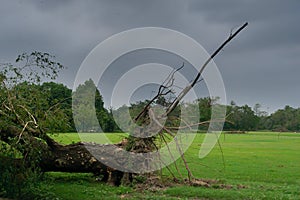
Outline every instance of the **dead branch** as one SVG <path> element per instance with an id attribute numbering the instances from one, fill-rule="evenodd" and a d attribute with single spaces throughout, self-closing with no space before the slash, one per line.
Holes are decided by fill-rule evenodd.
<path id="1" fill-rule="evenodd" d="M 165 112 L 165 116 L 167 116 L 172 112 L 182 99 L 194 86 L 198 81 L 202 74 L 204 70 L 210 62 L 225 46 L 240 32 L 248 25 L 247 21 L 244 25 L 239 28 L 236 32 L 229 36 L 227 40 L 225 40 L 219 48 L 208 58 L 201 68 L 194 80 L 185 88 L 182 91 L 168 108 L 166 114 Z"/>
<path id="2" fill-rule="evenodd" d="M 163 82 L 160 86 L 157 93 L 148 103 L 144 108 L 135 118 L 135 122 L 136 122 L 142 117 L 140 116 L 145 116 L 150 107 L 150 106 L 158 97 L 168 95 L 166 94 L 172 93 L 172 90 L 170 89 L 174 84 L 174 80 L 175 73 L 182 69 L 184 66 L 184 62 L 181 67 L 180 67 L 175 70 L 171 71 L 171 72 Z M 167 90 L 166 92 L 164 91 Z"/>
<path id="3" fill-rule="evenodd" d="M 29 116 L 32 120 L 31 122 L 35 124 L 33 125 L 37 126 L 35 128 L 39 127 L 38 126 L 37 122 L 35 118 L 29 111 L 25 106 L 21 105 L 16 105 L 19 107 L 25 110 Z"/>

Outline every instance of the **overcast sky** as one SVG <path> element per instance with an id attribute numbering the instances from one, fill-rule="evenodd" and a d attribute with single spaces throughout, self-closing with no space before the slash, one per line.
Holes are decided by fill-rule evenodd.
<path id="1" fill-rule="evenodd" d="M 252 106 L 256 103 L 262 104 L 264 110 L 271 112 L 286 105 L 290 105 L 294 107 L 300 107 L 300 94 L 299 90 L 300 82 L 300 28 L 299 24 L 300 16 L 300 0 L 264 0 L 229 0 L 225 1 L 209 0 L 115 0 L 82 1 L 60 0 L 30 0 L 26 1 L 18 0 L 0 0 L 0 62 L 6 62 L 13 61 L 19 53 L 37 51 L 48 52 L 56 56 L 58 61 L 68 67 L 60 76 L 58 81 L 72 87 L 77 70 L 84 59 L 95 46 L 110 36 L 119 32 L 134 28 L 151 26 L 168 28 L 179 31 L 193 38 L 205 48 L 211 54 L 229 34 L 230 30 L 248 21 L 250 26 L 244 31 L 222 51 L 215 61 L 220 70 L 225 84 L 228 101 L 233 100 L 239 105 L 246 104 Z"/>

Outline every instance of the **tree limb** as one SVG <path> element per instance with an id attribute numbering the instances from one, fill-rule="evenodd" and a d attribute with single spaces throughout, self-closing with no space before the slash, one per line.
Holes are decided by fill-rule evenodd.
<path id="1" fill-rule="evenodd" d="M 247 21 L 246 23 L 239 28 L 236 32 L 229 36 L 227 40 L 225 40 L 219 48 L 208 58 L 201 68 L 194 80 L 185 88 L 182 91 L 173 102 L 172 105 L 170 105 L 165 114 L 165 116 L 167 116 L 172 112 L 182 99 L 194 86 L 198 81 L 202 74 L 204 70 L 210 62 L 232 39 L 248 25 Z"/>

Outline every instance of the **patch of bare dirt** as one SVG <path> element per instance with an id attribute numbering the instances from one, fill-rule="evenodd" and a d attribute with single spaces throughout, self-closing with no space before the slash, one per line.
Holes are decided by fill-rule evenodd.
<path id="1" fill-rule="evenodd" d="M 222 189 L 234 189 L 232 188 L 239 189 L 243 189 L 247 188 L 247 186 L 239 184 L 237 185 L 233 185 L 222 183 L 222 181 L 210 179 L 194 179 L 190 181 L 186 179 L 181 181 L 177 179 L 170 180 L 172 179 L 163 180 L 158 176 L 152 176 L 145 178 L 145 180 L 144 181 L 135 183 L 134 186 L 136 191 L 145 191 L 145 190 L 153 192 L 157 191 L 161 191 L 165 190 L 170 187 L 181 186 L 203 187 L 209 188 Z"/>

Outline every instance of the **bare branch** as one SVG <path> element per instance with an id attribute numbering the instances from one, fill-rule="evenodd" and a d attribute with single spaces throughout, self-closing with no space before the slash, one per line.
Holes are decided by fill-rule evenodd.
<path id="1" fill-rule="evenodd" d="M 168 89 L 173 86 L 175 78 L 174 80 L 174 77 L 175 73 L 182 69 L 184 66 L 184 62 L 181 67 L 177 68 L 177 69 L 172 71 L 165 80 L 160 86 L 157 93 L 148 103 L 144 108 L 135 118 L 135 122 L 139 120 L 142 117 L 140 116 L 144 116 L 145 114 L 149 109 L 151 104 L 161 96 L 164 96 L 170 93 L 173 93 L 171 89 Z M 167 89 L 167 91 L 165 92 L 163 91 Z"/>
<path id="2" fill-rule="evenodd" d="M 228 39 L 224 41 L 222 45 L 210 56 L 203 65 L 195 78 L 191 83 L 190 85 L 189 85 L 185 88 L 182 91 L 168 108 L 166 113 L 165 116 L 169 115 L 175 108 L 186 94 L 190 91 L 190 89 L 194 87 L 194 86 L 198 81 L 202 74 L 204 70 L 210 62 L 232 39 L 248 25 L 247 21 L 243 26 L 242 26 L 234 33 L 228 37 Z"/>
<path id="3" fill-rule="evenodd" d="M 19 135 L 17 142 L 18 143 L 19 143 L 22 136 L 22 135 L 27 127 L 29 123 L 36 123 L 32 121 L 28 121 L 28 123 L 27 121 L 23 128 L 20 134 Z"/>

